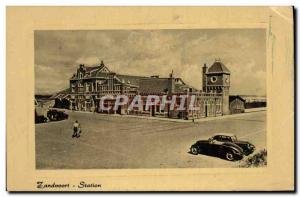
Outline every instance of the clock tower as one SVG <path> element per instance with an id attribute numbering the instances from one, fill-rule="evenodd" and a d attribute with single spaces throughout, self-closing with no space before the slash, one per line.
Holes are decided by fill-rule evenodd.
<path id="1" fill-rule="evenodd" d="M 222 113 L 225 114 L 229 114 L 229 98 L 230 78 L 230 72 L 228 68 L 219 60 L 215 60 L 215 61 L 207 70 L 206 65 L 204 65 L 203 70 L 203 80 L 202 78 L 203 84 L 203 91 L 207 93 L 217 93 L 222 94 Z"/>

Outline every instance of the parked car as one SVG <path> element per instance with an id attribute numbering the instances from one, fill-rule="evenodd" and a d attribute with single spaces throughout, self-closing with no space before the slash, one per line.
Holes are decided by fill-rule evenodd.
<path id="1" fill-rule="evenodd" d="M 37 111 L 39 110 L 35 109 L 35 122 L 36 124 L 41 123 L 43 123 L 48 122 L 48 118 L 44 116 L 44 115 L 40 113 L 40 115 Z"/>
<path id="2" fill-rule="evenodd" d="M 224 133 L 218 133 L 220 134 L 216 134 L 207 140 L 200 140 L 191 146 L 190 151 L 191 153 L 195 155 L 200 154 L 207 154 L 225 158 L 226 159 L 230 161 L 238 160 L 242 159 L 246 154 L 246 156 L 254 152 L 255 148 L 255 146 L 249 142 L 245 141 L 238 140 L 236 136 L 234 134 Z"/>
<path id="3" fill-rule="evenodd" d="M 58 121 L 66 119 L 68 119 L 68 114 L 65 113 L 65 112 L 52 109 L 47 112 L 47 117 L 48 117 L 50 121 Z"/>
<path id="4" fill-rule="evenodd" d="M 35 116 L 35 123 L 44 123 L 48 122 L 48 118 L 44 116 Z"/>

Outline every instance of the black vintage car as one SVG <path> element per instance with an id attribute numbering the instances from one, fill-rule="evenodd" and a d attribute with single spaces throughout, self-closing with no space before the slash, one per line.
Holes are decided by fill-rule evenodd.
<path id="1" fill-rule="evenodd" d="M 216 134 L 207 140 L 200 140 L 191 146 L 190 151 L 191 153 L 195 155 L 200 154 L 204 154 L 216 156 L 224 158 L 230 161 L 238 160 L 242 159 L 244 155 L 248 155 L 254 152 L 255 148 L 256 147 L 252 144 L 246 141 L 242 141 L 238 140 L 236 136 L 232 134 L 225 133 L 223 134 Z"/>
<path id="2" fill-rule="evenodd" d="M 48 118 L 47 118 L 44 116 L 35 116 L 35 122 L 36 124 L 40 123 L 44 123 L 48 122 Z"/>
<path id="3" fill-rule="evenodd" d="M 66 112 L 55 110 L 56 109 L 52 109 L 47 112 L 47 117 L 48 117 L 50 121 L 58 121 L 66 119 L 68 119 L 68 114 L 64 113 Z"/>

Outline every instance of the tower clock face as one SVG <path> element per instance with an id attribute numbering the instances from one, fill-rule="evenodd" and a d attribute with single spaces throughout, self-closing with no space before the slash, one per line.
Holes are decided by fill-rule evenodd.
<path id="1" fill-rule="evenodd" d="M 228 76 L 225 80 L 226 83 L 229 84 L 229 79 Z"/>
<path id="2" fill-rule="evenodd" d="M 210 79 L 211 82 L 214 83 L 217 81 L 217 77 L 216 76 L 212 76 Z"/>

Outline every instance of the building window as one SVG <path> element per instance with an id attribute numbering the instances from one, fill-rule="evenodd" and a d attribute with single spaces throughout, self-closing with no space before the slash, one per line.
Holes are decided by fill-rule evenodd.
<path id="1" fill-rule="evenodd" d="M 219 99 L 217 99 L 216 102 L 216 113 L 220 113 L 221 111 L 221 103 Z"/>
<path id="2" fill-rule="evenodd" d="M 86 84 L 85 88 L 85 92 L 89 92 L 89 84 Z"/>

